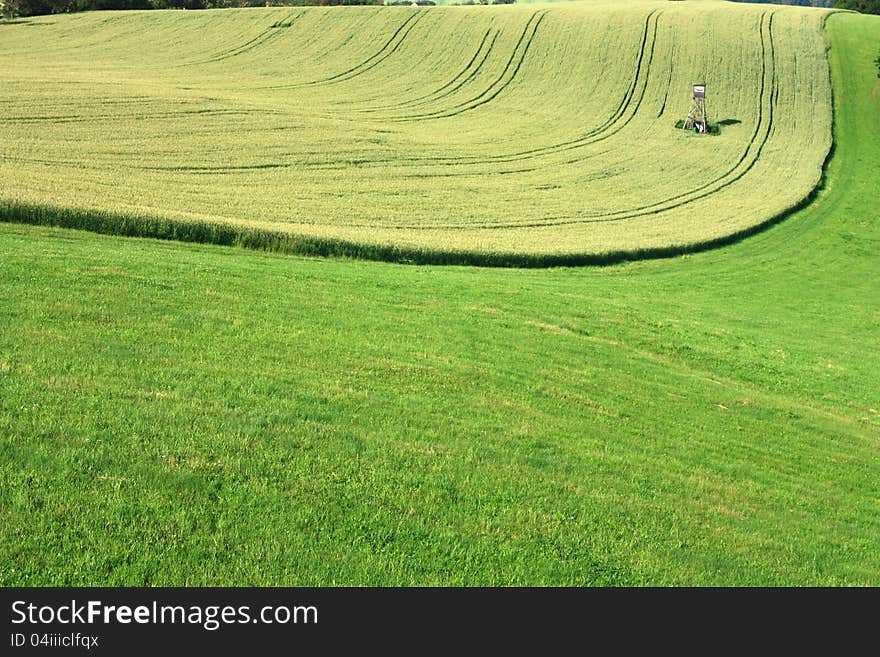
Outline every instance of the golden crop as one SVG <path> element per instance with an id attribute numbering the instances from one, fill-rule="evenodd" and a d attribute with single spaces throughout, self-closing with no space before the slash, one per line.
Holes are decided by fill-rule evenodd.
<path id="1" fill-rule="evenodd" d="M 818 183 L 831 142 L 831 94 L 822 28 L 825 11 L 765 5 L 651 2 L 583 3 L 550 5 L 451 7 L 282 8 L 191 12 L 104 12 L 34 19 L 29 23 L 0 25 L 0 113 L 0 199 L 7 204 L 91 212 L 175 222 L 189 222 L 417 252 L 505 253 L 532 256 L 634 252 L 708 243 L 753 230 L 801 203 Z M 710 122 L 722 124 L 720 135 L 696 135 L 674 128 L 690 109 L 692 83 L 706 82 Z"/>

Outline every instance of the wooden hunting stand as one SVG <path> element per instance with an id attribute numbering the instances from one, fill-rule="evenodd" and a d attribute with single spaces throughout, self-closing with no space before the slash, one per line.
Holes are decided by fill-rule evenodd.
<path id="1" fill-rule="evenodd" d="M 705 84 L 698 84 L 693 86 L 693 99 L 694 103 L 684 123 L 683 129 L 687 130 L 691 130 L 697 133 L 705 133 L 708 129 L 708 119 L 705 101 Z"/>

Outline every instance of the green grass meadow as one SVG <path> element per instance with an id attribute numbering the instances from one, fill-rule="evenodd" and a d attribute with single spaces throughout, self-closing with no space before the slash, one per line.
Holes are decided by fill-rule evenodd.
<path id="1" fill-rule="evenodd" d="M 0 585 L 38 585 L 880 585 L 880 286 L 878 280 L 880 249 L 880 87 L 875 64 L 880 18 L 839 13 L 826 21 L 835 106 L 835 151 L 813 204 L 743 242 L 705 253 L 598 268 L 502 269 L 421 266 L 283 255 L 228 247 L 109 236 L 57 228 L 0 223 Z"/>

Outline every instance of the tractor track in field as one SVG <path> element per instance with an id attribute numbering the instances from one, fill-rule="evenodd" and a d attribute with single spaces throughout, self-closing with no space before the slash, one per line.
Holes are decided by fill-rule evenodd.
<path id="1" fill-rule="evenodd" d="M 755 166 L 774 129 L 774 110 L 778 102 L 779 89 L 777 81 L 775 47 L 772 31 L 773 12 L 762 14 L 761 23 L 762 72 L 758 121 L 755 129 L 744 152 L 735 165 L 712 180 L 698 187 L 657 202 L 643 206 L 606 214 L 594 215 L 583 220 L 575 220 L 567 223 L 589 223 L 617 221 L 656 214 L 680 207 L 714 194 L 738 181 Z M 763 136 L 754 151 L 753 157 L 748 157 L 763 131 Z M 767 84 L 768 52 L 769 50 L 769 84 Z M 765 17 L 766 19 L 766 43 L 764 37 Z M 563 225 L 562 221 L 554 223 L 545 225 Z M 763 110 L 767 100 L 767 112 Z"/>
<path id="2" fill-rule="evenodd" d="M 764 12 L 760 20 L 761 48 L 761 86 L 759 95 L 758 116 L 755 129 L 741 157 L 732 167 L 712 180 L 698 187 L 647 205 L 611 213 L 596 214 L 575 218 L 548 218 L 544 220 L 520 223 L 482 223 L 478 225 L 458 224 L 425 224 L 396 226 L 411 229 L 443 229 L 474 230 L 551 227 L 569 225 L 614 222 L 654 215 L 684 206 L 712 195 L 740 180 L 755 166 L 773 130 L 773 116 L 779 93 L 776 70 L 775 49 L 772 32 L 773 12 Z"/>
<path id="3" fill-rule="evenodd" d="M 86 123 L 104 121 L 151 120 L 159 120 L 166 119 L 179 121 L 181 116 L 250 116 L 254 115 L 254 110 L 244 109 L 198 109 L 194 110 L 187 110 L 147 114 L 141 113 L 126 115 L 115 114 L 95 115 L 67 115 L 24 117 L 9 117 L 4 120 L 25 125 L 50 123 L 54 124 L 73 123 Z"/>
<path id="4" fill-rule="evenodd" d="M 653 215 L 675 209 L 705 198 L 730 186 L 746 175 L 756 164 L 773 131 L 774 109 L 778 102 L 778 90 L 775 56 L 775 47 L 772 34 L 773 12 L 765 12 L 761 17 L 761 53 L 762 71 L 758 110 L 759 114 L 755 129 L 744 152 L 736 164 L 725 172 L 701 186 L 651 204 L 616 212 L 584 216 L 575 219 L 545 220 L 536 222 L 483 224 L 473 230 L 516 228 L 532 228 L 582 224 L 614 222 Z M 431 225 L 432 229 L 454 227 Z M 467 229 L 472 227 L 457 225 L 454 228 Z"/>
<path id="5" fill-rule="evenodd" d="M 643 66 L 652 22 L 654 18 L 654 32 L 656 36 L 656 21 L 661 10 L 653 10 L 646 17 L 633 81 L 610 116 L 603 123 L 576 139 L 522 151 L 479 158 L 469 157 L 413 158 L 407 161 L 413 164 L 424 162 L 446 165 L 477 164 L 488 164 L 513 162 L 562 152 L 594 143 L 595 139 L 613 126 L 624 114 L 642 78 Z M 651 56 L 653 56 L 653 41 L 651 47 Z M 646 79 L 642 93 L 648 84 Z"/>
<path id="6" fill-rule="evenodd" d="M 482 224 L 478 226 L 437 224 L 396 225 L 400 228 L 422 229 L 452 228 L 480 230 L 492 229 L 542 227 L 620 221 L 664 212 L 696 201 L 715 193 L 739 180 L 754 167 L 772 131 L 773 109 L 777 96 L 774 47 L 772 33 L 772 13 L 763 13 L 760 24 L 762 69 L 760 99 L 755 130 L 740 159 L 727 171 L 701 186 L 647 205 L 615 212 L 570 218 L 550 218 L 540 221 L 524 223 Z M 385 163 L 429 164 L 439 166 L 488 165 L 527 160 L 577 149 L 603 141 L 624 129 L 637 114 L 644 100 L 655 49 L 659 10 L 654 10 L 646 19 L 634 80 L 613 113 L 599 126 L 577 140 L 517 153 L 494 156 L 481 160 L 457 158 L 437 158 L 429 161 L 424 158 L 405 158 L 393 160 L 370 160 L 370 164 Z M 332 170 L 353 165 L 347 161 L 338 166 L 336 162 L 311 165 L 305 162 L 244 165 L 237 167 L 222 167 L 223 171 L 237 172 L 288 167 L 304 167 L 315 170 Z M 485 175 L 505 175 L 533 172 L 541 166 L 509 170 L 486 172 Z M 194 173 L 219 172 L 215 167 L 174 167 L 174 171 L 189 171 Z M 416 178 L 447 177 L 441 173 L 408 173 L 403 177 Z M 592 152 L 585 157 L 572 159 L 566 163 L 572 165 L 598 155 Z M 501 80 L 516 58 L 517 47 L 502 74 Z M 464 177 L 475 174 L 468 172 L 453 172 L 448 177 Z M 519 47 L 529 32 L 529 22 L 520 37 Z M 768 86 L 770 90 L 769 107 L 764 111 Z M 768 50 L 770 62 L 770 83 L 767 82 Z M 516 66 L 521 66 L 526 50 L 524 50 Z M 487 39 L 485 34 L 475 58 Z M 763 130 L 764 136 L 755 149 L 756 143 Z"/>
<path id="7" fill-rule="evenodd" d="M 358 64 L 332 76 L 297 84 L 272 87 L 272 89 L 290 89 L 322 85 L 329 85 L 336 84 L 350 80 L 374 68 L 396 52 L 416 25 L 427 15 L 427 11 L 419 11 L 406 18 L 381 48 L 372 55 Z"/>
<path id="8" fill-rule="evenodd" d="M 650 43 L 650 49 L 646 62 L 645 55 L 647 44 L 647 35 L 649 27 L 647 21 L 645 36 L 642 42 L 635 80 L 628 97 L 619 110 L 618 115 L 605 125 L 581 138 L 577 143 L 561 148 L 554 149 L 551 154 L 565 152 L 582 148 L 608 139 L 621 131 L 635 118 L 644 100 L 648 85 L 655 52 L 657 29 L 660 14 L 659 10 L 649 16 L 648 21 L 654 15 L 653 28 Z M 586 156 L 566 162 L 566 164 L 574 164 L 591 158 L 595 155 L 591 153 Z M 640 86 L 641 90 L 633 108 L 629 112 L 629 108 L 633 103 L 635 90 Z"/>
<path id="9" fill-rule="evenodd" d="M 366 113 L 374 113 L 397 109 L 403 109 L 428 104 L 449 96 L 466 84 L 474 79 L 492 51 L 499 35 L 501 30 L 489 28 L 484 35 L 477 49 L 470 60 L 460 72 L 443 85 L 428 94 L 394 104 L 367 108 L 354 107 L 347 111 Z"/>
<path id="10" fill-rule="evenodd" d="M 182 66 L 199 65 L 218 62 L 233 58 L 251 51 L 276 39 L 282 34 L 281 28 L 285 28 L 290 27 L 293 22 L 303 16 L 304 12 L 292 13 L 282 21 L 278 21 L 250 40 L 243 44 L 217 53 L 211 57 L 181 65 Z"/>
<path id="11" fill-rule="evenodd" d="M 574 140 L 514 153 L 502 154 L 482 158 L 468 157 L 459 157 L 371 159 L 370 164 L 391 164 L 426 165 L 447 167 L 491 165 L 529 161 L 539 157 L 550 156 L 584 147 L 607 139 L 626 127 L 635 116 L 645 97 L 656 44 L 657 26 L 661 10 L 653 10 L 645 18 L 633 80 L 610 116 L 600 125 Z M 494 99 L 512 81 L 523 62 L 541 21 L 547 12 L 534 12 L 529 19 L 504 69 L 495 81 L 478 96 L 462 103 L 457 107 L 471 105 L 448 116 L 459 114 Z M 314 170 L 334 170 L 352 166 L 352 161 L 328 162 L 310 164 L 306 162 L 272 164 L 272 168 L 299 167 Z M 527 168 L 484 172 L 479 175 L 506 175 L 536 171 L 545 165 L 538 165 Z M 406 177 L 422 178 L 472 176 L 473 172 L 456 172 L 452 174 L 406 174 Z M 439 97 L 444 97 L 475 77 L 491 49 L 486 50 L 480 63 L 463 82 Z M 493 87 L 503 80 L 510 69 L 514 68 L 508 80 L 488 98 L 483 98 Z M 476 60 L 488 37 L 488 31 L 466 70 Z M 598 154 L 592 152 L 588 157 L 580 158 L 569 163 L 585 160 Z M 394 34 L 398 33 L 406 26 L 402 24 Z M 270 167 L 256 166 L 237 170 Z M 455 80 L 443 86 L 448 89 Z M 497 32 L 489 44 L 494 44 Z M 416 117 L 403 120 L 421 120 Z M 474 100 L 481 100 L 476 105 L 472 104 Z M 441 118 L 432 113 L 432 118 Z"/>
<path id="12" fill-rule="evenodd" d="M 371 164 L 397 164 L 451 167 L 466 166 L 480 166 L 529 161 L 582 148 L 607 139 L 624 129 L 634 118 L 644 99 L 655 49 L 658 21 L 662 11 L 654 9 L 646 15 L 633 79 L 615 109 L 603 123 L 573 140 L 517 152 L 480 157 L 467 156 L 407 157 L 382 160 L 370 159 Z M 456 116 L 492 101 L 510 85 L 523 64 L 541 22 L 547 12 L 539 11 L 530 16 L 501 74 L 479 94 L 448 109 L 407 117 L 384 119 L 390 122 L 407 122 Z M 491 52 L 499 33 L 490 36 L 491 28 L 484 35 L 479 47 L 465 68 L 451 80 L 430 94 L 410 102 L 425 104 L 447 97 L 475 78 Z M 365 71 L 364 64 L 372 68 L 393 53 L 423 14 L 412 14 L 396 31 L 378 52 L 357 66 L 324 80 L 343 81 L 342 76 L 347 80 Z M 330 170 L 352 166 L 350 161 L 338 163 L 329 162 L 312 165 L 306 162 L 288 163 L 289 167 L 303 167 L 315 170 Z M 505 175 L 535 171 L 547 165 L 538 165 L 527 168 L 485 172 L 479 175 Z M 595 152 L 586 157 L 572 160 L 569 164 L 595 157 Z M 429 178 L 432 174 L 417 174 L 416 177 Z M 469 69 L 470 73 L 464 80 L 460 79 Z M 272 168 L 282 168 L 285 164 L 275 164 Z M 454 176 L 476 174 L 465 172 Z M 374 108 L 365 111 L 382 111 Z"/>
<path id="13" fill-rule="evenodd" d="M 536 12 L 529 18 L 517 43 L 501 74 L 480 94 L 445 110 L 398 118 L 387 118 L 387 122 L 412 122 L 430 119 L 448 118 L 459 115 L 490 103 L 510 85 L 516 77 L 524 61 L 539 27 L 548 12 L 546 10 Z M 522 46 L 522 51 L 517 59 L 517 54 Z M 509 70 L 511 75 L 505 80 Z"/>
<path id="14" fill-rule="evenodd" d="M 612 113 L 602 124 L 575 139 L 545 146 L 511 153 L 492 155 L 483 157 L 465 156 L 456 156 L 397 158 L 393 160 L 375 160 L 375 162 L 389 164 L 404 162 L 409 165 L 453 166 L 470 165 L 482 165 L 517 162 L 560 153 L 584 147 L 600 141 L 620 131 L 631 121 L 642 102 L 647 88 L 650 67 L 653 57 L 660 10 L 653 10 L 646 17 L 633 80 Z M 442 118 L 460 113 L 442 114 L 442 110 L 437 112 L 398 120 L 412 121 L 427 118 Z M 641 91 L 634 110 L 621 124 L 617 124 L 626 114 L 636 92 L 641 86 Z M 516 48 L 508 63 L 508 68 L 516 53 Z M 525 51 L 517 66 L 517 71 L 525 56 Z M 521 39 L 526 35 L 527 25 Z M 529 170 L 537 170 L 539 166 Z"/>
<path id="15" fill-rule="evenodd" d="M 670 59 L 670 63 L 665 91 L 661 107 L 657 115 L 658 120 L 662 116 L 665 110 L 667 103 L 672 81 L 672 74 L 675 67 L 675 42 L 673 42 L 671 46 Z"/>
<path id="16" fill-rule="evenodd" d="M 323 79 L 306 83 L 311 86 L 321 84 L 335 84 L 352 79 L 374 68 L 387 59 L 397 51 L 418 23 L 426 16 L 428 12 L 418 12 L 409 17 L 380 51 L 360 64 L 339 74 Z M 399 34 L 399 39 L 393 41 Z"/>

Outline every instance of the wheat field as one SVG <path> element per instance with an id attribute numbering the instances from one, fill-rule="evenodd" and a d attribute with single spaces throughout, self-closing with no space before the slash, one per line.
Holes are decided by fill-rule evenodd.
<path id="1" fill-rule="evenodd" d="M 203 11 L 107 12 L 37 18 L 0 26 L 0 114 L 0 201 L 5 217 L 89 227 L 88 217 L 102 216 L 120 234 L 149 234 L 152 220 L 185 239 L 187 227 L 213 227 L 233 242 L 238 232 L 295 240 L 300 238 L 422 253 L 518 254 L 531 257 L 643 252 L 705 244 L 753 231 L 802 203 L 818 183 L 831 142 L 832 101 L 822 24 L 829 12 L 786 7 L 698 3 L 634 2 L 511 6 L 290 8 Z M 690 110 L 692 83 L 706 82 L 710 120 L 721 128 L 718 135 L 695 135 L 674 127 Z"/>

